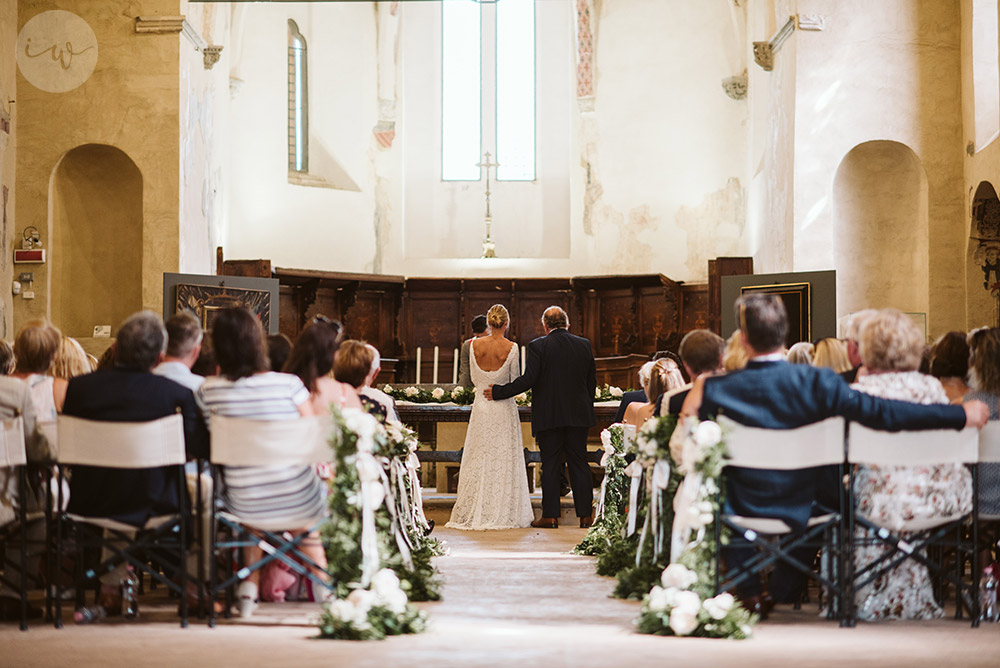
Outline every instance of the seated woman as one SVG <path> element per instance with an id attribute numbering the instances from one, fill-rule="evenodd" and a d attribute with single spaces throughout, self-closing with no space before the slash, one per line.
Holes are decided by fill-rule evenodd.
<path id="1" fill-rule="evenodd" d="M 40 320 L 35 320 L 27 323 L 17 334 L 14 344 L 15 367 L 11 376 L 25 381 L 29 387 L 38 420 L 44 422 L 54 422 L 64 403 L 68 381 L 64 378 L 55 378 L 47 374 L 60 347 L 63 335 L 56 328 L 47 322 Z"/>
<path id="2" fill-rule="evenodd" d="M 310 392 L 310 402 L 315 413 L 322 414 L 328 413 L 332 404 L 341 409 L 348 407 L 361 408 L 361 403 L 354 388 L 336 380 L 331 375 L 335 357 L 339 346 L 340 324 L 324 319 L 317 318 L 301 333 L 289 355 L 283 371 L 299 377 Z"/>
<path id="3" fill-rule="evenodd" d="M 666 357 L 653 362 L 646 378 L 643 382 L 641 370 L 640 376 L 647 399 L 647 403 L 633 402 L 627 406 L 623 420 L 623 424 L 639 427 L 645 422 L 652 417 L 656 406 L 655 401 L 660 395 L 684 385 L 684 381 L 676 362 Z"/>
<path id="4" fill-rule="evenodd" d="M 970 381 L 971 391 L 965 396 L 965 400 L 979 400 L 985 402 L 989 408 L 991 422 L 1000 419 L 1000 328 L 984 328 L 973 331 L 968 338 L 970 353 Z M 995 516 L 1000 514 L 1000 463 L 984 463 L 979 465 L 979 511 L 981 515 Z M 992 545 L 996 546 L 996 541 L 992 541 Z"/>
<path id="5" fill-rule="evenodd" d="M 962 403 L 962 399 L 969 390 L 967 383 L 970 352 L 966 334 L 962 332 L 952 331 L 947 333 L 936 341 L 930 353 L 929 368 L 929 373 L 940 380 L 949 398 L 952 403 Z"/>
<path id="6" fill-rule="evenodd" d="M 374 354 L 364 341 L 348 340 L 342 343 L 336 354 L 333 369 L 336 380 L 346 384 L 358 391 L 362 388 L 369 373 L 374 359 Z M 368 412 L 384 421 L 387 417 L 388 413 L 385 407 L 375 399 L 358 393 L 363 408 Z"/>
<path id="7" fill-rule="evenodd" d="M 792 364 L 804 364 L 808 365 L 812 364 L 813 359 L 814 345 L 809 342 L 801 341 L 792 345 L 787 352 L 787 361 Z"/>
<path id="8" fill-rule="evenodd" d="M 97 360 L 88 355 L 77 340 L 71 337 L 62 336 L 59 348 L 48 371 L 48 375 L 58 378 L 67 379 L 86 374 L 96 370 Z"/>
<path id="9" fill-rule="evenodd" d="M 970 511 L 972 503 L 971 474 L 962 465 L 940 465 L 936 466 L 858 466 L 855 493 L 858 512 L 890 530 L 899 530 L 904 520 L 940 517 Z M 868 319 L 860 330 L 859 349 L 866 372 L 852 387 L 866 394 L 923 404 L 948 404 L 949 400 L 939 380 L 918 372 L 924 345 L 923 334 L 905 314 L 893 309 L 885 309 Z M 940 617 L 943 613 L 935 599 L 926 567 L 912 559 L 908 559 L 855 594 L 859 617 L 864 620 L 903 619 L 922 619 Z M 884 554 L 885 546 L 871 545 L 858 549 L 856 568 L 862 568 Z"/>
<path id="10" fill-rule="evenodd" d="M 279 420 L 314 415 L 308 390 L 295 375 L 270 371 L 264 332 L 260 322 L 244 308 L 227 308 L 219 311 L 213 325 L 212 340 L 220 375 L 208 377 L 195 395 L 207 422 L 215 415 L 263 420 Z M 288 520 L 288 530 L 301 530 L 311 526 L 326 514 L 326 486 L 314 468 L 306 465 L 267 467 L 228 467 L 223 471 L 224 501 L 227 508 L 251 526 L 256 521 Z M 237 590 L 240 616 L 249 617 L 256 608 L 260 571 L 255 569 Z M 326 564 L 325 553 L 316 535 L 303 546 L 303 551 L 323 569 Z M 246 556 L 248 563 L 260 559 L 260 548 L 247 548 Z"/>
<path id="11" fill-rule="evenodd" d="M 814 345 L 812 361 L 813 366 L 829 368 L 839 374 L 851 370 L 852 368 L 845 343 L 835 338 L 829 337 L 818 340 Z"/>

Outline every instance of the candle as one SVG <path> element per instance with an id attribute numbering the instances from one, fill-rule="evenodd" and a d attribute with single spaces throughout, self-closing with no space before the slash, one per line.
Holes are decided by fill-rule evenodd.
<path id="1" fill-rule="evenodd" d="M 439 362 L 439 347 L 435 344 L 433 351 L 433 362 L 432 383 L 436 386 L 438 382 Z"/>
<path id="2" fill-rule="evenodd" d="M 522 345 L 521 350 L 521 374 L 523 375 L 525 370 L 526 360 L 526 347 Z"/>
<path id="3" fill-rule="evenodd" d="M 421 374 L 421 348 L 417 346 L 416 353 L 416 384 L 420 384 Z"/>
<path id="4" fill-rule="evenodd" d="M 452 383 L 457 385 L 458 381 L 459 359 L 459 349 L 455 347 L 453 354 L 453 374 Z"/>

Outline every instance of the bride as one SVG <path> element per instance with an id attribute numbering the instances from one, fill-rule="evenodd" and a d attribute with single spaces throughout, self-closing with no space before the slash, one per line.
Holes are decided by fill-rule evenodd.
<path id="1" fill-rule="evenodd" d="M 518 353 L 516 345 L 504 337 L 509 321 L 509 313 L 503 305 L 493 305 L 486 315 L 492 334 L 472 341 L 470 348 L 471 377 L 476 390 L 460 468 L 457 500 L 447 527 L 465 530 L 480 530 L 528 527 L 534 518 L 529 496 L 522 446 L 521 429 L 515 399 L 487 401 L 482 390 L 494 384 L 508 383 L 519 376 Z"/>

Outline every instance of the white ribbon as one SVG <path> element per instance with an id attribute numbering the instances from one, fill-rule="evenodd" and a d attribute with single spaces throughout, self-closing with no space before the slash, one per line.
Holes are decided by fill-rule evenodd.
<path id="1" fill-rule="evenodd" d="M 651 478 L 651 506 L 652 524 L 654 535 L 654 549 L 653 562 L 657 562 L 663 549 L 664 532 L 659 516 L 661 511 L 660 507 L 662 503 L 663 493 L 667 488 L 670 480 L 670 465 L 667 460 L 661 459 L 654 465 Z"/>
<path id="2" fill-rule="evenodd" d="M 376 509 L 384 500 L 384 489 L 381 483 L 381 468 L 373 456 L 369 453 L 359 451 L 356 456 L 356 467 L 361 485 L 360 494 L 362 506 L 362 535 L 361 539 L 362 561 L 362 571 L 361 584 L 362 588 L 366 588 L 370 585 L 371 579 L 379 570 L 380 562 L 375 515 Z"/>
<path id="3" fill-rule="evenodd" d="M 399 518 L 396 511 L 395 501 L 386 504 L 391 520 L 391 530 L 400 553 L 404 566 L 411 571 L 414 569 L 409 544 L 409 539 L 401 529 Z M 385 492 L 388 496 L 392 497 L 392 492 L 390 480 L 387 476 L 383 466 L 379 466 L 379 470 L 380 478 Z M 390 461 L 383 458 L 383 462 L 385 466 L 391 466 Z"/>
<path id="4" fill-rule="evenodd" d="M 627 537 L 635 534 L 638 510 L 637 508 L 640 483 L 643 473 L 643 468 L 638 460 L 634 460 L 625 468 L 625 474 L 631 478 L 629 496 L 629 504 L 627 530 Z"/>
<path id="5" fill-rule="evenodd" d="M 418 472 L 420 465 L 419 459 L 415 452 L 411 452 L 406 460 L 406 467 L 410 485 L 412 510 L 411 511 L 414 525 L 425 530 L 429 528 L 429 524 L 426 518 L 423 510 L 421 485 Z"/>
<path id="6" fill-rule="evenodd" d="M 412 507 L 406 488 L 407 471 L 404 463 L 397 457 L 393 457 L 389 463 L 389 479 L 392 486 L 396 513 L 403 530 L 403 534 L 409 548 L 413 547 L 410 537 L 413 522 Z"/>
<path id="7" fill-rule="evenodd" d="M 705 530 L 703 525 L 695 521 L 695 515 L 693 511 L 698 501 L 702 480 L 701 473 L 693 472 L 685 476 L 678 488 L 673 500 L 674 516 L 671 540 L 671 562 L 675 564 L 689 544 L 689 538 L 692 530 L 697 529 L 699 533 L 691 543 L 696 544 L 703 540 Z"/>

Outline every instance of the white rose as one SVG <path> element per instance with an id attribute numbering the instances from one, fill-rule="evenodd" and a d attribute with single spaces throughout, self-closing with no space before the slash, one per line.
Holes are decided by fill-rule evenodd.
<path id="1" fill-rule="evenodd" d="M 439 387 L 437 387 L 432 390 L 431 394 L 434 399 L 439 401 L 443 397 L 445 393 L 443 389 Z"/>
<path id="2" fill-rule="evenodd" d="M 692 591 L 680 591 L 675 595 L 674 604 L 675 609 L 679 609 L 696 616 L 702 605 L 701 599 L 697 593 Z"/>
<path id="3" fill-rule="evenodd" d="M 713 598 L 708 599 L 704 601 L 703 606 L 706 611 L 714 620 L 722 620 L 728 613 L 734 605 L 735 600 L 732 594 L 725 592 Z"/>
<path id="4" fill-rule="evenodd" d="M 647 603 L 647 609 L 653 612 L 657 613 L 665 611 L 671 605 L 671 596 L 667 594 L 667 591 L 658 586 L 654 586 L 648 594 Z"/>
<path id="5" fill-rule="evenodd" d="M 452 390 L 450 394 L 453 399 L 457 399 L 461 396 L 462 392 L 461 388 L 456 387 Z"/>
<path id="6" fill-rule="evenodd" d="M 371 588 L 376 594 L 383 597 L 387 596 L 396 591 L 400 591 L 400 583 L 398 578 L 393 569 L 383 568 L 372 577 Z"/>
<path id="7" fill-rule="evenodd" d="M 601 391 L 600 388 L 596 388 L 595 391 L 595 399 L 599 399 L 601 395 Z"/>
<path id="8" fill-rule="evenodd" d="M 752 635 L 752 627 L 748 625 L 744 624 L 739 627 L 741 632 L 748 638 Z"/>
<path id="9" fill-rule="evenodd" d="M 722 433 L 721 429 L 718 424 L 712 421 L 702 421 L 696 428 L 693 436 L 696 443 L 703 451 L 716 445 L 721 441 Z"/>
<path id="10" fill-rule="evenodd" d="M 348 596 L 346 600 L 352 604 L 356 609 L 359 612 L 363 611 L 366 616 L 374 601 L 374 594 L 370 591 L 363 589 L 354 589 Z"/>
<path id="11" fill-rule="evenodd" d="M 672 609 L 669 620 L 669 626 L 673 632 L 679 636 L 684 636 L 688 635 L 698 627 L 697 614 L 678 608 Z"/>
<path id="12" fill-rule="evenodd" d="M 696 573 L 692 571 L 680 564 L 676 563 L 667 566 L 661 574 L 661 582 L 664 588 L 676 588 L 680 590 L 685 590 L 697 582 L 698 577 Z"/>
<path id="13" fill-rule="evenodd" d="M 376 418 L 363 410 L 354 408 L 348 408 L 343 411 L 344 420 L 348 429 L 356 434 L 359 441 L 364 440 L 371 440 L 374 436 L 379 426 L 379 424 Z"/>
<path id="14" fill-rule="evenodd" d="M 400 589 L 396 589 L 395 591 L 383 596 L 379 596 L 381 604 L 395 614 L 401 614 L 405 612 L 408 601 L 406 594 Z"/>
<path id="15" fill-rule="evenodd" d="M 609 392 L 612 397 L 619 398 L 623 397 L 623 390 L 620 388 L 615 386 L 611 386 Z"/>
<path id="16" fill-rule="evenodd" d="M 350 622 L 353 618 L 355 614 L 355 606 L 350 602 L 346 600 L 334 600 L 328 604 L 328 612 L 334 619 L 343 622 Z"/>
<path id="17" fill-rule="evenodd" d="M 387 394 L 392 394 L 393 390 L 392 386 L 387 384 L 383 388 L 383 392 Z"/>
<path id="18" fill-rule="evenodd" d="M 515 396 L 515 402 L 518 403 L 523 403 L 527 401 L 528 397 L 527 398 L 527 393 L 521 393 Z"/>
<path id="19" fill-rule="evenodd" d="M 419 391 L 416 387 L 410 386 L 405 389 L 405 395 L 408 397 L 414 397 L 418 395 Z"/>

